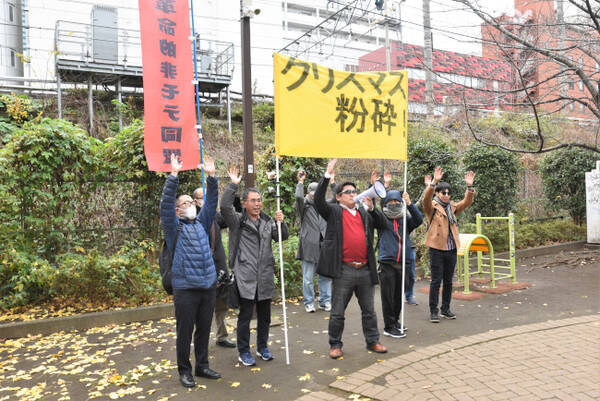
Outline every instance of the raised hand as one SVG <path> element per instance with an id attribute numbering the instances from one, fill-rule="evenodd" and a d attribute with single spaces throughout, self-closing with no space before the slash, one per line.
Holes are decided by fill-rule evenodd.
<path id="1" fill-rule="evenodd" d="M 335 184 L 335 174 L 331 174 L 330 177 L 329 183 L 331 184 Z"/>
<path id="2" fill-rule="evenodd" d="M 465 175 L 465 182 L 468 187 L 469 187 L 473 185 L 475 173 L 472 171 L 468 171 Z"/>
<path id="3" fill-rule="evenodd" d="M 426 175 L 424 181 L 425 185 L 428 186 L 432 183 L 432 179 L 430 175 Z"/>
<path id="4" fill-rule="evenodd" d="M 238 184 L 240 183 L 242 177 L 239 175 L 238 168 L 235 166 L 231 166 L 228 170 L 228 175 L 232 183 L 237 185 Z"/>
<path id="5" fill-rule="evenodd" d="M 435 169 L 434 173 L 433 184 L 437 184 L 443 177 L 444 173 L 443 169 L 439 166 L 438 165 Z"/>
<path id="6" fill-rule="evenodd" d="M 204 155 L 204 163 L 200 164 L 200 168 L 203 169 L 206 174 L 210 176 L 214 176 L 215 174 L 215 166 L 214 159 L 207 155 Z"/>
<path id="7" fill-rule="evenodd" d="M 284 220 L 284 216 L 282 212 L 283 211 L 278 210 L 275 214 L 275 220 L 279 222 L 283 222 Z"/>
<path id="8" fill-rule="evenodd" d="M 408 207 L 411 203 L 411 202 L 409 194 L 407 192 L 403 192 L 402 197 Z"/>
<path id="9" fill-rule="evenodd" d="M 377 174 L 378 174 L 378 171 L 376 169 L 372 171 L 371 176 L 371 185 L 374 185 L 374 182 L 380 178 Z"/>
<path id="10" fill-rule="evenodd" d="M 304 170 L 299 170 L 297 174 L 297 179 L 299 183 L 304 183 L 305 177 L 306 179 L 306 174 Z"/>
<path id="11" fill-rule="evenodd" d="M 392 176 L 390 172 L 388 171 L 386 172 L 384 172 L 384 184 L 385 188 L 389 188 L 390 185 L 392 180 Z"/>
<path id="12" fill-rule="evenodd" d="M 335 158 L 330 161 L 329 162 L 326 169 L 326 174 L 327 172 L 330 176 L 334 174 L 334 172 L 335 166 L 337 162 L 337 158 Z"/>
<path id="13" fill-rule="evenodd" d="M 178 173 L 182 167 L 182 164 L 178 159 L 176 155 L 172 153 L 171 156 L 170 160 L 171 162 L 171 174 L 176 177 L 178 174 Z"/>

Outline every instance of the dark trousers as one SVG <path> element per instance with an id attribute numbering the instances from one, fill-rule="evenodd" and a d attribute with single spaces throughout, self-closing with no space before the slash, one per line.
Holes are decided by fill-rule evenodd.
<path id="1" fill-rule="evenodd" d="M 257 320 L 257 350 L 261 351 L 267 348 L 267 344 L 271 319 L 271 299 L 268 299 L 259 301 L 240 298 L 240 305 L 237 323 L 237 345 L 239 353 L 250 352 L 250 323 L 252 316 L 254 307 L 256 304 Z"/>
<path id="2" fill-rule="evenodd" d="M 384 324 L 385 329 L 388 330 L 396 326 L 398 323 L 403 304 L 402 291 L 402 263 L 390 263 L 380 262 L 380 271 L 379 275 L 380 281 L 380 291 Z M 405 271 L 408 270 L 410 275 L 410 260 L 406 261 Z M 409 280 L 405 278 L 405 290 L 408 288 Z"/>
<path id="3" fill-rule="evenodd" d="M 430 313 L 438 313 L 438 304 L 440 284 L 443 282 L 442 302 L 441 311 L 445 312 L 449 311 L 452 292 L 452 282 L 457 258 L 456 249 L 448 251 L 444 251 L 430 248 L 429 252 L 431 276 L 431 280 L 429 298 Z"/>
<path id="4" fill-rule="evenodd" d="M 209 366 L 208 359 L 208 345 L 211 326 L 215 306 L 216 288 L 205 289 L 181 290 L 174 289 L 174 300 L 177 338 L 176 343 L 177 362 L 179 374 L 192 373 L 192 367 L 190 361 L 190 346 L 193 335 L 196 371 Z"/>
<path id="5" fill-rule="evenodd" d="M 379 342 L 379 335 L 376 314 L 374 307 L 374 286 L 371 282 L 370 273 L 367 265 L 359 269 L 346 265 L 342 265 L 342 276 L 333 279 L 332 306 L 329 323 L 329 343 L 332 348 L 337 347 L 341 348 L 343 346 L 342 337 L 345 320 L 345 310 L 353 294 L 357 297 L 361 309 L 363 333 L 368 346 Z"/>

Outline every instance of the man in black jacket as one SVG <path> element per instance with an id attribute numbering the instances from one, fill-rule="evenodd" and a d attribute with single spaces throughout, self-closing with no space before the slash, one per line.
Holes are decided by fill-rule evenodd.
<path id="1" fill-rule="evenodd" d="M 355 202 L 356 186 L 351 182 L 343 182 L 337 187 L 336 194 L 337 205 L 326 202 L 325 195 L 329 179 L 333 174 L 337 158 L 329 162 L 326 170 L 317 187 L 314 198 L 316 209 L 327 222 L 326 234 L 322 244 L 316 273 L 333 278 L 332 308 L 329 323 L 330 358 L 336 359 L 342 357 L 342 337 L 344 326 L 345 308 L 355 292 L 361 309 L 363 331 L 368 349 L 381 354 L 387 352 L 387 348 L 379 343 L 379 335 L 374 304 L 374 288 L 378 281 L 373 243 L 374 228 L 383 229 L 386 225 L 385 216 L 374 207 L 372 199 L 364 197 L 364 206 L 357 207 Z"/>
<path id="2" fill-rule="evenodd" d="M 217 275 L 218 278 L 229 276 L 227 266 L 227 261 L 221 235 L 221 230 L 227 227 L 224 220 L 221 215 L 217 212 L 209 233 L 209 240 Z M 217 329 L 216 336 L 216 345 L 227 348 L 235 348 L 236 344 L 229 339 L 225 320 L 228 308 L 226 300 L 226 295 L 219 288 L 220 284 L 218 279 L 217 284 L 215 309 L 214 316 Z M 199 215 L 204 203 L 204 191 L 201 187 L 194 190 L 192 195 Z"/>

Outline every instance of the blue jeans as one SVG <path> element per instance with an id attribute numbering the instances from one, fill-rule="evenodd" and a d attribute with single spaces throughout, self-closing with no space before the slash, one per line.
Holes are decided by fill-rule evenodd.
<path id="1" fill-rule="evenodd" d="M 406 262 L 410 263 L 410 270 L 407 276 L 407 282 L 405 292 L 405 296 L 406 300 L 410 300 L 413 296 L 413 292 L 415 280 L 415 256 L 416 258 L 415 248 L 411 247 L 410 254 L 411 259 Z"/>
<path id="2" fill-rule="evenodd" d="M 314 263 L 307 262 L 303 260 L 301 264 L 302 265 L 303 283 L 303 299 L 304 305 L 310 305 L 314 304 L 314 277 L 316 270 L 316 264 Z M 326 303 L 331 301 L 331 279 L 320 275 L 318 275 L 318 282 L 319 294 L 318 301 L 319 305 L 324 306 Z"/>

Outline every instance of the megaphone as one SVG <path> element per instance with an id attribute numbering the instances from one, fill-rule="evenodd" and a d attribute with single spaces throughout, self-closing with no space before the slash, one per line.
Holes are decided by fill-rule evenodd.
<path id="1" fill-rule="evenodd" d="M 355 202 L 358 203 L 365 197 L 373 198 L 378 197 L 382 199 L 386 197 L 386 190 L 384 184 L 379 181 L 375 181 L 375 183 L 368 189 L 364 191 L 355 197 Z"/>

